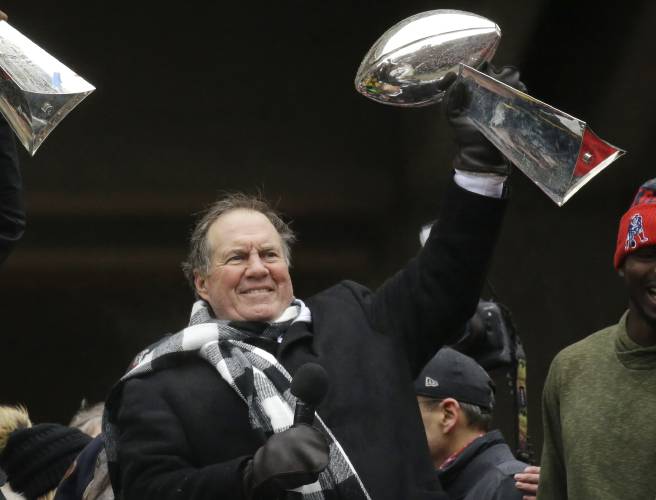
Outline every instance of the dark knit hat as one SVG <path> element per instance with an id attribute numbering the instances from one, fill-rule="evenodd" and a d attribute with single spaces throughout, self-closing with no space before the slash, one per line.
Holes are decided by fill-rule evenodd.
<path id="1" fill-rule="evenodd" d="M 495 402 L 494 393 L 494 383 L 484 369 L 473 359 L 451 348 L 443 347 L 424 368 L 414 384 L 416 394 L 436 399 L 452 398 L 460 402 L 471 404 L 492 411 Z"/>
<path id="2" fill-rule="evenodd" d="M 656 244 L 656 178 L 647 181 L 641 185 L 629 209 L 622 217 L 620 222 L 614 259 L 614 265 L 617 270 L 622 264 L 626 256 L 642 248 Z"/>
<path id="3" fill-rule="evenodd" d="M 59 424 L 45 423 L 26 428 L 18 429 L 10 434 L 6 446 L 0 455 L 0 466 L 6 473 L 10 484 L 13 490 L 21 493 L 29 500 L 35 499 L 56 488 L 67 470 L 84 447 L 93 439 L 77 429 Z"/>

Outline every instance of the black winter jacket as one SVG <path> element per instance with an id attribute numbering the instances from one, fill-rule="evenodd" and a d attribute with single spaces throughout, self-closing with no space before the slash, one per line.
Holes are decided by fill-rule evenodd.
<path id="1" fill-rule="evenodd" d="M 256 336 L 251 342 L 274 353 L 291 375 L 306 361 L 320 362 L 329 374 L 331 387 L 317 411 L 344 449 L 373 500 L 441 500 L 445 498 L 429 458 L 425 436 L 411 382 L 431 356 L 459 329 L 475 310 L 505 204 L 501 201 L 470 193 L 452 184 L 445 198 L 439 226 L 417 257 L 374 292 L 353 282 L 343 282 L 305 301 L 312 314 L 312 324 L 294 323 L 280 344 Z M 118 425 L 118 468 L 109 468 L 113 486 L 127 500 L 242 500 L 242 466 L 263 443 L 261 436 L 250 428 L 246 405 L 207 363 L 194 358 L 174 369 L 164 369 L 117 385 L 107 402 L 107 410 Z"/>
<path id="2" fill-rule="evenodd" d="M 458 456 L 456 460 L 438 474 L 443 487 L 451 500 L 522 500 L 524 494 L 515 487 L 515 481 L 513 475 L 523 471 L 527 464 L 517 460 L 504 440 L 500 431 L 494 430 L 475 440 Z"/>

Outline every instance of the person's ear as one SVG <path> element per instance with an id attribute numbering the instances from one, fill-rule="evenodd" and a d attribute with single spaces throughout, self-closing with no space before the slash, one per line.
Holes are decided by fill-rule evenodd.
<path id="1" fill-rule="evenodd" d="M 445 434 L 451 432 L 457 424 L 460 418 L 461 409 L 458 402 L 452 398 L 446 398 L 440 404 L 442 411 L 441 425 L 442 429 Z"/>
<path id="2" fill-rule="evenodd" d="M 204 300 L 209 301 L 209 296 L 207 288 L 207 281 L 206 277 L 196 270 L 193 271 L 194 277 L 194 283 L 197 295 Z"/>

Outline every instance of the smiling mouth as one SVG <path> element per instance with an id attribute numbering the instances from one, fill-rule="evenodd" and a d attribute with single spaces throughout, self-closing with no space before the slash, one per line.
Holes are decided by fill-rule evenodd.
<path id="1" fill-rule="evenodd" d="M 252 289 L 240 292 L 240 294 L 245 295 L 253 296 L 258 295 L 263 295 L 272 292 L 273 290 L 269 288 L 258 288 L 256 289 Z"/>

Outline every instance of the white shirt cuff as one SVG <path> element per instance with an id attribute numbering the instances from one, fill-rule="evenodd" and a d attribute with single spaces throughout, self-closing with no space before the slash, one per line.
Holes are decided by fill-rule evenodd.
<path id="1" fill-rule="evenodd" d="M 496 198 L 501 198 L 503 193 L 503 186 L 508 177 L 490 173 L 473 173 L 455 169 L 454 180 L 458 186 L 468 191 L 481 195 Z"/>

